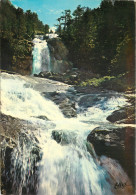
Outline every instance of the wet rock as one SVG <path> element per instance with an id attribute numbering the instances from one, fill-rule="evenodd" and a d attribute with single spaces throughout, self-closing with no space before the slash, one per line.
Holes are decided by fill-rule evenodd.
<path id="1" fill-rule="evenodd" d="M 52 138 L 58 143 L 60 143 L 62 139 L 62 132 L 54 131 L 52 133 Z"/>
<path id="2" fill-rule="evenodd" d="M 130 124 L 134 124 L 135 122 L 135 108 L 132 104 L 132 106 L 128 106 L 115 111 L 109 116 L 107 118 L 108 121 L 113 122 L 121 123 Z"/>
<path id="3" fill-rule="evenodd" d="M 98 96 L 91 95 L 88 95 L 81 97 L 78 104 L 80 105 L 78 106 L 86 107 L 84 108 L 90 107 L 96 104 L 100 99 L 101 98 L 97 95 Z"/>
<path id="4" fill-rule="evenodd" d="M 13 192 L 13 176 L 10 171 L 11 171 L 11 168 L 13 165 L 11 158 L 13 150 L 18 146 L 18 140 L 20 140 L 20 148 L 22 145 L 22 151 L 23 149 L 23 144 L 24 142 L 27 146 L 32 145 L 30 155 L 32 156 L 31 161 L 32 166 L 33 164 L 33 171 L 37 172 L 36 171 L 37 169 L 36 164 L 41 158 L 40 149 L 36 143 L 39 141 L 35 139 L 37 138 L 33 138 L 33 140 L 28 138 L 25 133 L 21 133 L 23 132 L 28 130 L 28 129 L 32 130 L 36 130 L 36 127 L 34 127 L 27 121 L 21 120 L 7 115 L 1 114 L 0 128 L 1 132 L 0 140 L 1 144 L 1 190 L 3 194 L 16 194 L 14 193 Z M 18 183 L 20 180 L 20 176 L 19 178 L 20 173 L 20 169 L 18 167 Z M 36 173 L 35 176 L 36 177 L 37 177 Z M 17 187 L 14 188 L 15 189 L 17 189 Z M 15 193 L 18 194 L 20 193 Z M 34 140 L 34 144 L 33 142 Z"/>
<path id="5" fill-rule="evenodd" d="M 121 123 L 128 124 L 135 124 L 136 119 L 135 118 L 135 114 L 131 114 L 133 115 L 129 116 L 126 118 L 116 122 L 118 124 L 123 124 Z"/>
<path id="6" fill-rule="evenodd" d="M 37 74 L 32 75 L 35 77 L 39 77 L 39 75 Z"/>
<path id="7" fill-rule="evenodd" d="M 48 78 L 53 75 L 51 74 L 53 73 L 46 71 L 42 72 L 41 73 L 40 71 L 39 76 L 44 78 Z"/>
<path id="8" fill-rule="evenodd" d="M 97 159 L 97 156 L 94 149 L 93 145 L 89 142 L 87 140 L 86 144 L 87 150 L 91 155 L 94 159 Z"/>
<path id="9" fill-rule="evenodd" d="M 42 115 L 40 116 L 35 117 L 37 118 L 48 121 L 49 119 L 45 116 Z"/>
<path id="10" fill-rule="evenodd" d="M 58 143 L 62 145 L 73 144 L 75 145 L 76 143 L 78 146 L 79 142 L 77 139 L 77 134 L 72 132 L 70 132 L 59 130 L 53 130 L 52 133 L 52 138 Z"/>
<path id="11" fill-rule="evenodd" d="M 63 144 L 61 145 L 66 145 L 70 143 L 71 140 L 69 140 L 69 136 L 67 136 L 67 134 L 65 132 L 61 131 L 54 131 L 56 130 L 52 131 L 52 138 L 58 143 Z"/>
<path id="12" fill-rule="evenodd" d="M 77 116 L 76 111 L 74 108 L 75 108 L 75 104 L 71 102 L 66 98 L 66 99 L 62 101 L 59 105 L 59 107 L 62 111 L 62 112 L 67 118 L 76 117 Z"/>
<path id="13" fill-rule="evenodd" d="M 7 115 L 5 115 L 1 113 L 0 123 L 0 127 L 1 137 L 0 135 L 1 151 L 1 188 L 2 192 L 5 192 L 5 194 L 11 194 L 11 187 L 12 185 L 10 179 L 10 174 L 11 158 L 11 154 L 13 150 L 14 147 L 16 147 L 17 143 L 18 136 L 21 130 L 22 125 L 20 121 L 22 120 L 20 120 L 15 118 Z"/>
<path id="14" fill-rule="evenodd" d="M 97 155 L 102 156 L 100 155 L 105 155 L 108 157 L 110 157 L 119 161 L 119 162 L 128 174 L 134 183 L 134 163 L 135 139 L 135 128 L 133 127 L 120 127 L 107 128 L 107 129 L 99 127 L 95 129 L 88 135 L 87 140 L 88 141 L 93 144 L 94 147 Z"/>
<path id="15" fill-rule="evenodd" d="M 13 149 L 14 148 L 12 148 L 9 146 L 8 146 L 5 148 L 4 155 L 2 150 L 2 154 L 1 165 L 2 163 L 1 172 L 1 181 L 2 181 L 1 185 L 2 189 L 1 190 L 6 192 L 6 194 L 11 194 L 12 184 L 10 174 L 11 161 L 11 157 Z"/>
<path id="16" fill-rule="evenodd" d="M 54 92 L 52 93 L 44 94 L 45 97 L 47 97 L 57 104 L 64 115 L 65 117 L 70 118 L 75 117 L 77 116 L 75 102 L 73 96 L 75 96 L 71 94 L 61 93 Z"/>
<path id="17" fill-rule="evenodd" d="M 2 141 L 4 137 L 7 139 L 9 138 L 13 140 L 15 142 L 16 139 L 17 141 L 18 136 L 21 131 L 21 130 L 23 127 L 23 122 L 25 121 L 12 117 L 7 115 L 1 114 L 0 127 L 2 137 L 0 138 L 1 140 Z"/>
<path id="18" fill-rule="evenodd" d="M 126 111 L 122 109 L 123 110 L 118 110 L 114 111 L 111 115 L 107 117 L 107 120 L 111 122 L 115 122 L 126 118 L 127 116 Z"/>

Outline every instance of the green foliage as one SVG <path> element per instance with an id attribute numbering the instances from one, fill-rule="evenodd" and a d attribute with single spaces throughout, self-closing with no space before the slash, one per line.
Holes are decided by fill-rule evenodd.
<path id="1" fill-rule="evenodd" d="M 0 19 L 1 27 L 0 31 L 1 45 L 2 50 L 1 53 L 1 58 L 2 69 L 12 69 L 12 66 L 17 66 L 18 60 L 18 59 L 22 59 L 28 56 L 31 56 L 32 50 L 32 45 L 31 40 L 33 39 L 34 35 L 38 33 L 43 35 L 49 32 L 49 27 L 47 24 L 45 25 L 38 19 L 38 15 L 28 10 L 25 13 L 22 8 L 17 8 L 17 9 L 7 0 L 0 2 Z"/>
<path id="2" fill-rule="evenodd" d="M 124 73 L 128 71 L 134 72 L 134 34 L 135 30 L 134 27 L 135 9 L 134 2 L 122 1 L 115 1 L 114 5 L 109 1 L 103 0 L 99 8 L 91 10 L 92 9 L 79 6 L 77 8 L 73 13 L 73 17 L 72 15 L 68 17 L 65 13 L 62 17 L 58 18 L 59 23 L 58 28 L 58 32 L 60 36 L 68 48 L 70 52 L 69 56 L 75 66 L 76 67 L 88 70 L 91 70 L 102 75 L 114 75 Z M 65 23 L 63 22 L 62 18 L 67 18 L 67 22 Z"/>
<path id="3" fill-rule="evenodd" d="M 85 81 L 81 82 L 80 86 L 84 87 L 88 86 L 90 87 L 101 88 L 105 89 L 118 91 L 121 92 L 135 88 L 134 87 L 134 85 L 128 83 L 126 79 L 127 74 L 121 74 L 117 76 L 106 76 L 98 78 L 89 79 Z"/>
<path id="4" fill-rule="evenodd" d="M 105 81 L 109 81 L 116 78 L 114 77 L 116 76 L 103 76 L 105 77 L 97 78 L 89 79 L 85 81 L 83 81 L 80 85 L 83 87 L 89 86 L 93 86 L 97 87 L 102 85 Z"/>

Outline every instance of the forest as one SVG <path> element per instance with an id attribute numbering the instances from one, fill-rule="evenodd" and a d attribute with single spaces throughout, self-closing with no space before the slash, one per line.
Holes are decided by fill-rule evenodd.
<path id="1" fill-rule="evenodd" d="M 1 46 L 2 49 L 1 54 L 1 68 L 5 70 L 13 70 L 17 71 L 18 68 L 23 69 L 23 65 L 25 66 L 26 62 L 24 61 L 29 61 L 28 59 L 32 54 L 32 38 L 33 40 L 35 34 L 43 34 L 43 35 L 49 32 L 49 27 L 46 23 L 45 25 L 38 19 L 38 15 L 34 12 L 31 12 L 31 10 L 27 10 L 25 13 L 22 8 L 17 8 L 17 9 L 13 6 L 9 0 L 5 0 L 0 2 L 0 22 L 1 26 L 0 30 Z M 27 69 L 30 69 L 29 65 Z"/>
<path id="2" fill-rule="evenodd" d="M 115 1 L 114 6 L 111 1 L 103 0 L 101 4 L 97 9 L 93 9 L 86 7 L 81 7 L 80 4 L 72 14 L 70 10 L 65 10 L 62 14 L 58 19 L 57 31 L 69 50 L 69 54 L 70 58 L 73 62 L 76 67 L 82 69 L 91 70 L 94 72 L 100 73 L 102 75 L 115 75 L 124 73 L 129 72 L 134 73 L 134 52 L 135 50 L 134 45 L 135 39 L 134 41 L 135 26 L 134 22 L 135 14 L 135 9 L 134 2 L 122 1 Z"/>

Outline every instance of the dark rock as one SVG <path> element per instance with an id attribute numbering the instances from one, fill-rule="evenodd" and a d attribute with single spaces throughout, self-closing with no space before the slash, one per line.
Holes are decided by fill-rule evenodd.
<path id="1" fill-rule="evenodd" d="M 24 121 L 7 115 L 1 114 L 0 124 L 1 134 L 4 137 L 0 137 L 0 139 L 2 142 L 4 138 L 8 139 L 9 138 L 13 140 L 11 141 L 13 141 L 17 140 L 18 136 L 21 131 L 21 128 L 23 128 L 23 123 Z"/>
<path id="2" fill-rule="evenodd" d="M 49 119 L 45 116 L 38 116 L 35 118 L 37 118 L 48 121 Z"/>
<path id="3" fill-rule="evenodd" d="M 58 143 L 60 143 L 62 138 L 62 132 L 54 131 L 52 133 L 52 138 Z"/>
<path id="4" fill-rule="evenodd" d="M 72 67 L 72 63 L 69 61 L 68 56 L 69 52 L 65 45 L 63 43 L 60 39 L 50 39 L 46 42 L 48 42 L 48 46 L 50 51 L 51 61 L 51 68 L 53 72 L 60 73 L 64 72 L 68 69 L 71 69 Z"/>
<path id="5" fill-rule="evenodd" d="M 128 106 L 115 111 L 109 116 L 107 118 L 108 121 L 113 122 L 123 123 L 130 124 L 135 123 L 135 108 L 132 104 L 132 106 Z"/>
<path id="6" fill-rule="evenodd" d="M 118 124 L 123 124 L 121 123 L 128 124 L 135 124 L 136 119 L 135 118 L 135 114 L 130 115 L 132 116 L 128 116 L 128 118 L 124 119 L 121 120 L 116 122 Z"/>
<path id="7" fill-rule="evenodd" d="M 88 95 L 81 97 L 78 104 L 80 105 L 78 106 L 86 107 L 84 108 L 90 107 L 96 104 L 100 99 L 101 98 L 97 95 L 98 96 L 94 96 L 94 94 L 92 95 Z"/>
<path id="8" fill-rule="evenodd" d="M 59 60 L 60 60 L 61 57 L 62 60 L 67 59 L 68 55 L 68 51 L 66 47 L 60 39 L 49 39 L 48 42 L 49 49 L 51 53 L 53 53 L 56 59 Z"/>
<path id="9" fill-rule="evenodd" d="M 71 102 L 70 100 L 66 98 L 67 99 L 62 100 L 59 104 L 59 108 L 63 111 L 62 112 L 67 118 L 76 117 L 77 115 L 75 108 L 75 103 Z"/>
<path id="10" fill-rule="evenodd" d="M 110 90 L 121 92 L 124 92 L 127 88 L 127 81 L 123 78 L 113 78 L 109 80 L 108 79 L 103 82 L 102 81 L 101 87 L 105 89 Z"/>
<path id="11" fill-rule="evenodd" d="M 57 104 L 64 115 L 65 117 L 69 118 L 76 117 L 77 115 L 75 104 L 75 102 L 72 98 L 74 97 L 70 94 L 62 93 L 52 92 L 54 93 L 49 93 L 48 96 L 49 100 L 50 99 Z M 47 94 L 45 94 L 45 97 L 47 97 Z"/>
<path id="12" fill-rule="evenodd" d="M 0 162 L 4 165 L 1 167 L 1 178 L 2 184 L 1 182 L 2 191 L 5 191 L 6 188 L 6 194 L 11 194 L 12 184 L 10 174 L 11 160 L 11 156 L 13 149 L 14 148 L 12 148 L 8 146 L 7 146 L 5 150 L 4 159 L 3 158 L 0 160 L 4 162 Z"/>
<path id="13" fill-rule="evenodd" d="M 39 75 L 35 74 L 34 73 L 34 77 L 39 77 Z"/>
<path id="14" fill-rule="evenodd" d="M 63 144 L 61 145 L 66 145 L 70 143 L 71 140 L 69 140 L 69 136 L 67 136 L 67 134 L 65 132 L 61 131 L 54 131 L 56 130 L 52 131 L 52 138 L 58 143 Z"/>
<path id="15" fill-rule="evenodd" d="M 53 75 L 52 74 L 51 72 L 43 71 L 45 72 L 41 72 L 40 71 L 39 76 L 44 78 L 48 78 Z"/>
<path id="16" fill-rule="evenodd" d="M 121 165 L 125 170 L 128 174 L 134 183 L 134 162 L 135 158 L 134 154 L 135 148 L 135 128 L 133 127 L 127 127 L 113 128 L 115 127 L 107 129 L 101 128 L 97 128 L 95 129 L 88 135 L 87 140 L 88 141 L 92 143 L 95 149 L 97 155 L 102 156 L 100 155 L 105 155 L 114 159 L 118 160 Z"/>
<path id="17" fill-rule="evenodd" d="M 77 134 L 72 132 L 70 132 L 59 130 L 53 130 L 52 133 L 52 138 L 58 143 L 62 145 L 72 144 L 80 144 L 78 143 L 77 143 L 77 139 L 75 138 L 77 138 Z"/>
<path id="18" fill-rule="evenodd" d="M 126 111 L 124 110 L 117 110 L 115 111 L 114 111 L 111 115 L 107 117 L 107 120 L 111 122 L 115 122 L 126 118 L 127 116 Z"/>
<path id="19" fill-rule="evenodd" d="M 31 163 L 33 163 L 33 171 L 37 172 L 36 171 L 37 169 L 36 164 L 41 158 L 40 149 L 36 143 L 35 142 L 37 142 L 36 137 L 34 140 L 34 143 L 32 143 L 33 141 L 27 137 L 25 133 L 21 133 L 24 132 L 26 130 L 30 129 L 29 128 L 34 130 L 37 128 L 32 126 L 28 122 L 28 121 L 21 120 L 7 115 L 1 114 L 1 121 L 0 126 L 1 134 L 0 138 L 1 146 L 1 191 L 4 192 L 6 193 L 4 194 L 18 194 L 20 193 L 15 193 L 11 190 L 17 189 L 17 186 L 12 187 L 14 183 L 15 185 L 20 182 L 20 176 L 19 178 L 20 173 L 20 169 L 18 166 L 17 176 L 18 174 L 18 182 L 13 182 L 14 179 L 12 173 L 11 175 L 12 166 L 13 166 L 11 158 L 13 150 L 17 146 L 18 142 L 18 138 L 20 141 L 20 147 L 22 147 L 22 152 L 23 150 L 23 143 L 27 144 L 28 145 L 32 145 L 31 149 L 32 158 Z M 34 173 L 34 177 L 37 177 L 36 173 L 35 175 Z"/>

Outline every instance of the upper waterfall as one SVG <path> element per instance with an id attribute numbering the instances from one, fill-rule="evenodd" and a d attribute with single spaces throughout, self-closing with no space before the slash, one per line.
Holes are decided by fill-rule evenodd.
<path id="1" fill-rule="evenodd" d="M 43 40 L 43 36 L 36 36 L 33 41 L 34 45 L 33 52 L 32 51 L 33 57 L 33 65 L 32 74 L 38 74 L 43 71 L 51 71 L 50 62 L 50 55 L 48 46 L 46 40 Z"/>

